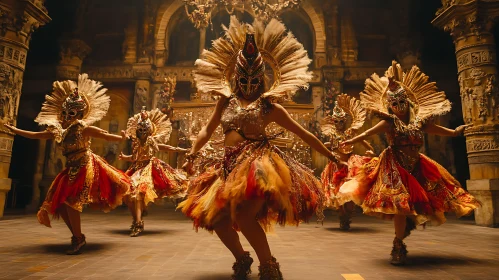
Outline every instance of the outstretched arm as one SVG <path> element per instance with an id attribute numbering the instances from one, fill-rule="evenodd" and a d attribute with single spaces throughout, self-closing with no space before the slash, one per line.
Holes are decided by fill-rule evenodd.
<path id="1" fill-rule="evenodd" d="M 270 113 L 269 117 L 271 122 L 274 122 L 286 129 L 295 134 L 314 149 L 325 156 L 329 158 L 330 160 L 337 161 L 333 153 L 318 139 L 315 136 L 300 125 L 291 117 L 284 107 L 278 104 L 274 104 L 274 109 Z"/>
<path id="2" fill-rule="evenodd" d="M 381 120 L 378 124 L 355 137 L 351 139 L 342 142 L 341 145 L 350 145 L 355 143 L 361 141 L 365 140 L 369 136 L 385 132 L 387 132 L 390 124 L 385 120 Z"/>
<path id="3" fill-rule="evenodd" d="M 448 136 L 455 137 L 461 135 L 464 131 L 469 125 L 464 125 L 458 126 L 455 130 L 451 129 L 431 123 L 428 123 L 428 124 L 424 126 L 424 130 L 426 133 L 438 135 L 443 136 Z"/>
<path id="4" fill-rule="evenodd" d="M 8 124 L 4 124 L 4 126 L 12 132 L 23 137 L 31 139 L 52 139 L 54 138 L 53 134 L 46 130 L 38 132 L 28 131 L 20 129 Z"/>
<path id="5" fill-rule="evenodd" d="M 202 128 L 198 135 L 194 144 L 189 153 L 191 155 L 196 153 L 207 143 L 218 126 L 219 126 L 223 108 L 227 100 L 227 99 L 223 97 L 217 102 L 215 110 L 211 116 L 206 126 Z"/>
<path id="6" fill-rule="evenodd" d="M 183 153 L 187 152 L 187 149 L 182 148 L 178 147 L 174 147 L 169 145 L 162 144 L 158 144 L 158 147 L 160 151 L 176 152 Z"/>
<path id="7" fill-rule="evenodd" d="M 120 136 L 108 133 L 106 130 L 93 126 L 89 126 L 85 128 L 84 132 L 83 132 L 85 136 L 90 137 L 100 138 L 108 141 L 112 141 L 116 142 L 125 140 L 126 138 L 122 135 Z"/>

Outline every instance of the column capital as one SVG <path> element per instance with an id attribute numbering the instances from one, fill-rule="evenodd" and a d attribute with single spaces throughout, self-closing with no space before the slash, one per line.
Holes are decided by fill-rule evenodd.
<path id="1" fill-rule="evenodd" d="M 76 80 L 81 71 L 81 68 L 84 58 L 90 53 L 91 49 L 83 40 L 75 38 L 64 38 L 59 41 L 60 50 L 59 52 L 60 56 L 60 60 L 57 66 L 56 74 L 58 79 L 67 79 Z"/>
<path id="2" fill-rule="evenodd" d="M 483 0 L 442 0 L 443 7 L 438 10 L 436 14 L 436 18 L 432 21 L 432 24 L 450 33 L 455 42 L 466 39 L 471 36 L 475 36 L 479 38 L 485 33 L 490 33 L 490 31 L 493 26 L 493 21 L 499 17 L 499 1 Z"/>

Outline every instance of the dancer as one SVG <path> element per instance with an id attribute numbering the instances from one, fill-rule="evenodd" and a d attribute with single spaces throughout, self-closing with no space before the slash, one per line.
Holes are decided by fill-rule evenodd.
<path id="1" fill-rule="evenodd" d="M 190 170 L 199 150 L 203 147 L 220 123 L 225 135 L 224 143 L 225 153 L 221 168 L 211 167 L 191 182 L 187 200 L 178 205 L 186 215 L 193 219 L 196 229 L 200 227 L 216 233 L 235 258 L 233 279 L 246 279 L 251 272 L 252 257 L 242 247 L 235 229 L 239 229 L 255 250 L 260 261 L 259 272 L 260 279 L 283 279 L 278 263 L 271 253 L 265 233 L 273 223 L 297 225 L 300 221 L 307 220 L 317 209 L 320 216 L 325 198 L 320 183 L 313 175 L 311 170 L 287 156 L 268 141 L 273 137 L 267 135 L 265 129 L 269 123 L 273 122 L 296 134 L 312 147 L 332 160 L 334 156 L 321 142 L 292 119 L 283 107 L 275 102 L 295 92 L 300 87 L 306 87 L 312 75 L 307 71 L 310 61 L 303 47 L 291 33 L 287 33 L 283 24 L 273 18 L 267 26 L 257 21 L 252 26 L 240 24 L 234 16 L 224 36 L 215 40 L 210 51 L 204 51 L 201 59 L 196 61 L 195 79 L 199 90 L 204 93 L 214 93 L 221 96 L 208 123 L 201 131 L 187 158 L 186 169 Z M 264 76 L 266 63 L 272 67 L 274 80 L 270 90 L 266 90 Z"/>
<path id="2" fill-rule="evenodd" d="M 132 215 L 133 219 L 130 236 L 135 237 L 144 231 L 144 221 L 142 220 L 143 212 L 149 203 L 162 198 L 167 197 L 173 199 L 177 199 L 185 197 L 187 186 L 187 178 L 182 174 L 174 169 L 166 163 L 155 157 L 153 154 L 159 151 L 180 152 L 186 152 L 186 149 L 169 146 L 164 144 L 169 139 L 172 128 L 168 116 L 157 109 L 147 112 L 144 105 L 141 112 L 135 115 L 128 120 L 126 131 L 122 131 L 123 136 L 132 140 L 132 155 L 124 155 L 122 152 L 119 157 L 122 160 L 133 162 L 126 172 L 130 177 L 132 182 L 128 193 L 125 200 Z"/>
<path id="3" fill-rule="evenodd" d="M 341 185 L 347 180 L 354 177 L 359 171 L 361 166 L 369 161 L 374 154 L 372 146 L 365 140 L 361 141 L 362 145 L 366 148 L 366 156 L 357 155 L 353 153 L 353 145 L 345 146 L 340 146 L 340 142 L 347 140 L 357 134 L 356 131 L 363 126 L 366 116 L 366 112 L 358 100 L 343 93 L 337 97 L 334 108 L 331 115 L 327 116 L 322 120 L 321 125 L 322 133 L 330 138 L 330 142 L 326 143 L 342 162 L 348 162 L 348 165 L 340 165 L 333 161 L 328 163 L 321 175 L 321 179 L 327 200 L 325 206 L 339 210 L 340 214 L 340 230 L 350 230 L 351 216 L 354 210 L 355 204 L 351 201 L 341 205 L 337 204 L 336 196 Z"/>
<path id="4" fill-rule="evenodd" d="M 122 204 L 122 197 L 127 192 L 130 182 L 128 177 L 123 173 L 110 165 L 103 159 L 91 151 L 90 146 L 92 137 L 100 138 L 109 141 L 122 141 L 122 137 L 110 134 L 104 130 L 90 125 L 100 120 L 106 115 L 110 104 L 110 97 L 104 93 L 108 90 L 103 88 L 101 83 L 89 79 L 87 74 L 80 74 L 77 83 L 73 81 L 53 82 L 54 92 L 47 96 L 40 113 L 35 120 L 39 125 L 47 125 L 46 131 L 34 132 L 22 130 L 9 125 L 4 125 L 14 133 L 27 138 L 36 139 L 53 139 L 60 145 L 67 160 L 65 169 L 55 178 L 37 215 L 39 223 L 51 228 L 48 212 L 55 218 L 62 217 L 72 234 L 71 247 L 66 253 L 70 255 L 79 254 L 86 243 L 85 236 L 81 231 L 80 213 L 85 205 L 103 210 L 105 213 Z"/>
<path id="5" fill-rule="evenodd" d="M 343 147 L 349 145 L 375 134 L 386 133 L 389 145 L 378 158 L 374 158 L 364 166 L 356 178 L 345 183 L 340 190 L 340 204 L 351 200 L 362 206 L 364 213 L 394 220 L 395 232 L 391 263 L 395 265 L 405 264 L 407 251 L 403 240 L 415 226 L 431 221 L 438 225 L 445 222 L 444 212 L 454 211 L 458 217 L 470 214 L 480 205 L 475 198 L 462 189 L 458 181 L 443 167 L 418 151 L 423 143 L 424 132 L 444 136 L 460 136 L 467 126 L 463 125 L 453 130 L 434 124 L 433 119 L 450 111 L 451 105 L 443 92 L 437 90 L 435 83 L 428 81 L 428 77 L 415 66 L 408 73 L 403 73 L 401 66 L 394 61 L 382 79 L 376 73 L 366 80 L 366 86 L 360 100 L 366 109 L 378 114 L 383 119 L 374 127 L 355 137 L 342 143 Z"/>

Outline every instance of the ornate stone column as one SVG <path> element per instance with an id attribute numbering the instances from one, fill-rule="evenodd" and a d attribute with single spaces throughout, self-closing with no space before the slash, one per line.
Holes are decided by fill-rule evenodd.
<path id="1" fill-rule="evenodd" d="M 473 0 L 442 0 L 443 7 L 437 12 L 437 16 L 432 23 L 450 33 L 455 43 L 458 68 L 458 77 L 463 107 L 462 109 L 465 123 L 474 125 L 465 131 L 470 172 L 470 179 L 467 183 L 468 190 L 482 202 L 483 206 L 474 212 L 477 225 L 486 226 L 492 226 L 499 225 L 499 95 L 497 66 L 494 37 L 491 31 L 493 24 L 492 20 L 499 16 L 499 1 Z"/>
<path id="2" fill-rule="evenodd" d="M 83 40 L 73 38 L 71 39 L 60 39 L 60 61 L 56 68 L 56 75 L 58 80 L 76 80 L 81 72 L 81 69 L 84 58 L 90 53 L 91 49 Z"/>
<path id="3" fill-rule="evenodd" d="M 50 21 L 47 11 L 43 5 L 44 0 L 24 0 L 12 1 L 0 1 L 0 123 L 6 123 L 15 124 L 21 92 L 23 77 L 31 35 L 38 27 L 45 24 Z M 8 177 L 11 159 L 14 136 L 9 132 L 1 124 L 0 129 L 0 219 L 3 215 L 6 196 L 11 187 L 11 181 Z"/>
<path id="4" fill-rule="evenodd" d="M 326 25 L 327 25 L 326 32 L 327 55 L 328 59 L 328 64 L 330 65 L 341 66 L 341 43 L 340 41 L 341 37 L 340 28 L 341 28 L 339 11 L 338 0 L 324 1 L 324 10 Z"/>

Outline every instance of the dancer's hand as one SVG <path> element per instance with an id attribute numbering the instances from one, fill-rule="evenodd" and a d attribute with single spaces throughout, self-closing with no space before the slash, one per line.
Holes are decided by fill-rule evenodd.
<path id="1" fill-rule="evenodd" d="M 353 139 L 348 139 L 350 140 L 346 140 L 340 143 L 340 147 L 342 148 L 346 148 L 344 147 L 348 145 L 352 145 L 355 143 L 351 140 Z"/>
<path id="2" fill-rule="evenodd" d="M 121 130 L 121 136 L 123 140 L 126 140 L 127 139 L 125 130 Z"/>
<path id="3" fill-rule="evenodd" d="M 123 152 L 120 152 L 119 157 L 118 155 L 119 160 L 124 160 L 125 156 Z"/>
<path id="4" fill-rule="evenodd" d="M 194 168 L 193 168 L 194 166 L 192 161 L 191 160 L 187 160 L 183 165 L 182 168 L 188 175 L 192 175 L 196 172 L 194 172 Z"/>
<path id="5" fill-rule="evenodd" d="M 466 128 L 467 128 L 473 125 L 474 124 L 469 124 L 465 125 L 461 125 L 457 127 L 454 131 L 454 136 L 459 136 L 463 135 L 464 132 Z"/>
<path id="6" fill-rule="evenodd" d="M 10 131 L 13 133 L 15 133 L 16 127 L 6 123 L 2 124 Z"/>
<path id="7" fill-rule="evenodd" d="M 373 152 L 375 151 L 369 150 L 368 149 L 365 153 L 365 156 L 370 157 L 374 157 L 377 155 Z"/>

